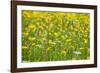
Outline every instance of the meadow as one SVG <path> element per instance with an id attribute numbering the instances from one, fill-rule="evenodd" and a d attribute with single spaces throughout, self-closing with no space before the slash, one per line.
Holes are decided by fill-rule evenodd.
<path id="1" fill-rule="evenodd" d="M 88 60 L 90 57 L 90 14 L 88 13 L 81 13 L 63 12 L 56 12 L 42 11 L 26 10 L 22 10 L 22 61 L 25 62 L 38 62 L 53 61 L 78 60 Z"/>

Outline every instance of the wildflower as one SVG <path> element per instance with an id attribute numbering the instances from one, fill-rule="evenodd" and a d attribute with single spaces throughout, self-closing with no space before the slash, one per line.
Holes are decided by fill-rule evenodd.
<path id="1" fill-rule="evenodd" d="M 22 46 L 23 49 L 27 49 L 29 47 L 25 46 Z"/>
<path id="2" fill-rule="evenodd" d="M 32 12 L 31 16 L 38 17 L 40 17 L 40 13 L 33 11 L 35 12 Z"/>
<path id="3" fill-rule="evenodd" d="M 36 45 L 37 47 L 42 48 L 43 48 L 42 45 L 38 44 L 40 45 Z"/>
<path id="4" fill-rule="evenodd" d="M 27 36 L 28 34 L 28 32 L 23 32 L 23 35 Z"/>
<path id="5" fill-rule="evenodd" d="M 80 24 L 78 24 L 77 23 L 76 28 L 80 28 Z"/>
<path id="6" fill-rule="evenodd" d="M 88 37 L 88 35 L 84 35 L 84 37 Z"/>
<path id="7" fill-rule="evenodd" d="M 85 48 L 80 48 L 80 50 L 83 50 Z"/>
<path id="8" fill-rule="evenodd" d="M 88 21 L 89 17 L 90 16 L 83 16 L 84 21 L 87 25 L 89 21 L 89 19 Z"/>
<path id="9" fill-rule="evenodd" d="M 36 45 L 34 44 L 36 43 L 32 43 L 32 46 Z"/>
<path id="10" fill-rule="evenodd" d="M 53 43 L 52 42 L 52 40 L 49 40 L 49 44 Z"/>
<path id="11" fill-rule="evenodd" d="M 30 13 L 26 11 L 23 11 L 23 16 L 29 18 L 31 18 L 32 17 Z"/>
<path id="12" fill-rule="evenodd" d="M 87 43 L 88 42 L 85 38 L 84 41 L 84 43 Z"/>
<path id="13" fill-rule="evenodd" d="M 31 24 L 27 27 L 30 29 L 34 29 L 35 31 L 36 27 L 34 24 Z"/>
<path id="14" fill-rule="evenodd" d="M 82 53 L 79 51 L 74 51 L 74 54 L 78 54 L 77 55 Z"/>
<path id="15" fill-rule="evenodd" d="M 64 13 L 59 13 L 60 16 L 64 16 L 66 14 Z"/>
<path id="16" fill-rule="evenodd" d="M 49 27 L 51 29 L 52 28 L 54 24 L 52 22 Z"/>
<path id="17" fill-rule="evenodd" d="M 36 40 L 34 39 L 36 38 L 32 37 L 27 38 L 31 41 Z"/>
<path id="18" fill-rule="evenodd" d="M 67 14 L 68 18 L 69 18 L 73 20 L 77 19 L 76 18 L 76 14 L 74 13 L 69 13 Z"/>
<path id="19" fill-rule="evenodd" d="M 54 35 L 57 36 L 59 35 L 55 32 Z"/>

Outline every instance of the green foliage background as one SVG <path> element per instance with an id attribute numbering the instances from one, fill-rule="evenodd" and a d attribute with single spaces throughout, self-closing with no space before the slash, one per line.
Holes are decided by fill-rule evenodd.
<path id="1" fill-rule="evenodd" d="M 25 62 L 33 62 L 50 61 L 56 61 L 73 60 L 85 60 L 90 58 L 90 33 L 90 14 L 86 13 L 80 13 L 62 12 L 55 12 L 41 11 L 23 10 L 22 13 L 22 61 Z"/>

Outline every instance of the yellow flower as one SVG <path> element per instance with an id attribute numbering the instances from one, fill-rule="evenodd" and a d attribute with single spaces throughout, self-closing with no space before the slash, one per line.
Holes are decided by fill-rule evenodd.
<path id="1" fill-rule="evenodd" d="M 52 40 L 49 40 L 49 44 L 53 43 L 52 42 Z"/>
<path id="2" fill-rule="evenodd" d="M 36 27 L 34 24 L 31 24 L 27 27 L 30 29 L 34 29 L 35 31 Z"/>
<path id="3" fill-rule="evenodd" d="M 36 45 L 34 44 L 36 43 L 32 43 L 32 46 Z"/>
<path id="4" fill-rule="evenodd" d="M 22 46 L 23 49 L 27 49 L 29 47 L 25 46 Z"/>
<path id="5" fill-rule="evenodd" d="M 52 22 L 49 27 L 50 30 L 52 28 L 54 24 Z"/>
<path id="6" fill-rule="evenodd" d="M 23 35 L 27 36 L 28 34 L 28 32 L 23 32 Z"/>
<path id="7" fill-rule="evenodd" d="M 36 38 L 32 37 L 27 38 L 31 41 L 36 40 L 34 39 Z"/>
<path id="8" fill-rule="evenodd" d="M 88 42 L 85 38 L 84 41 L 84 43 L 87 43 Z"/>
<path id="9" fill-rule="evenodd" d="M 84 37 L 87 37 L 89 35 L 84 35 Z"/>
<path id="10" fill-rule="evenodd" d="M 83 50 L 85 48 L 80 48 L 80 50 Z"/>
<path id="11" fill-rule="evenodd" d="M 58 33 L 55 32 L 54 35 L 57 36 L 58 36 Z"/>
<path id="12" fill-rule="evenodd" d="M 23 16 L 29 18 L 33 17 L 32 16 L 31 13 L 27 11 L 23 11 Z"/>
<path id="13" fill-rule="evenodd" d="M 73 40 L 72 39 L 68 39 L 65 41 L 69 42 Z"/>
<path id="14" fill-rule="evenodd" d="M 40 12 L 34 11 L 33 13 L 32 11 L 32 16 L 36 17 L 40 17 L 41 15 L 41 13 Z"/>
<path id="15" fill-rule="evenodd" d="M 32 18 L 31 14 L 28 14 L 27 16 L 28 18 Z"/>
<path id="16" fill-rule="evenodd" d="M 89 22 L 89 18 L 90 20 L 89 16 L 83 16 L 84 21 L 87 25 Z"/>
<path id="17" fill-rule="evenodd" d="M 73 20 L 76 19 L 76 13 L 67 13 L 67 17 Z"/>
<path id="18" fill-rule="evenodd" d="M 61 16 L 64 16 L 66 14 L 62 12 L 58 14 Z"/>
<path id="19" fill-rule="evenodd" d="M 76 28 L 80 28 L 80 24 L 78 24 L 77 23 Z"/>

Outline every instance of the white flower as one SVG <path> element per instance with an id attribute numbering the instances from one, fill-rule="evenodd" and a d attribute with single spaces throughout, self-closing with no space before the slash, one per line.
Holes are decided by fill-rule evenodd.
<path id="1" fill-rule="evenodd" d="M 74 51 L 74 54 L 81 54 L 81 52 L 79 51 Z"/>

